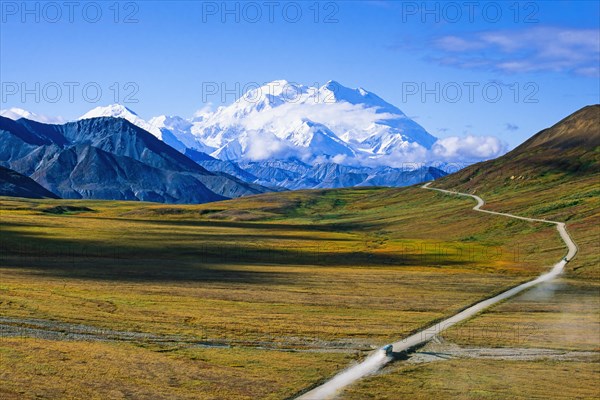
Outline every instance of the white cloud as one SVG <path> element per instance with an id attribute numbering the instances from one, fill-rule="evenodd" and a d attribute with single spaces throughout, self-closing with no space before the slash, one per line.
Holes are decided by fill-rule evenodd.
<path id="1" fill-rule="evenodd" d="M 345 161 L 347 157 L 346 155 L 342 154 L 338 154 L 332 158 L 332 160 L 334 163 L 343 164 Z"/>
<path id="2" fill-rule="evenodd" d="M 253 132 L 248 132 L 247 139 L 247 149 L 246 156 L 253 161 L 260 161 L 272 158 L 285 157 L 291 150 L 287 144 L 274 135 L 263 132 L 251 131 Z"/>
<path id="3" fill-rule="evenodd" d="M 465 51 L 469 51 L 483 48 L 485 46 L 483 43 L 476 41 L 464 39 L 454 35 L 450 35 L 439 38 L 434 42 L 440 48 L 446 51 L 459 52 Z"/>
<path id="4" fill-rule="evenodd" d="M 423 165 L 443 166 L 448 164 L 465 166 L 475 162 L 491 159 L 498 157 L 505 153 L 508 146 L 495 136 L 481 136 L 469 135 L 464 137 L 455 136 L 439 139 L 429 150 L 416 143 L 411 143 L 405 147 L 385 156 L 368 158 L 360 160 L 357 164 L 374 167 L 382 165 L 399 168 L 404 168 L 408 165 L 414 164 Z"/>
<path id="5" fill-rule="evenodd" d="M 439 63 L 465 68 L 485 68 L 510 73 L 521 73 L 542 71 L 563 72 L 570 72 L 578 75 L 591 76 L 598 76 L 598 66 L 600 62 L 600 37 L 597 30 L 591 29 L 574 29 L 543 27 L 536 27 L 515 31 L 494 31 L 480 32 L 463 36 L 450 35 L 435 39 L 433 45 L 447 54 L 436 59 Z"/>
<path id="6" fill-rule="evenodd" d="M 460 137 L 456 136 L 439 139 L 432 147 L 429 157 L 430 161 L 468 162 L 479 161 L 498 157 L 506 151 L 506 145 L 496 137 L 492 136 L 479 136 L 469 135 L 464 137 Z"/>
<path id="7" fill-rule="evenodd" d="M 203 107 L 199 109 L 193 114 L 193 118 L 200 118 L 205 117 L 209 115 L 213 112 L 213 105 L 210 101 L 209 103 L 206 103 Z"/>

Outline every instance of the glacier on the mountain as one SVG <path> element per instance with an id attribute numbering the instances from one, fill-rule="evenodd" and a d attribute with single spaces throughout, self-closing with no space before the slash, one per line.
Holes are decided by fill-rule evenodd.
<path id="1" fill-rule="evenodd" d="M 221 160 L 238 161 L 260 161 L 270 159 L 298 159 L 310 164 L 326 160 L 342 160 L 349 164 L 386 164 L 386 160 L 399 160 L 407 151 L 414 152 L 415 148 L 426 150 L 431 148 L 437 139 L 394 106 L 373 93 L 361 88 L 350 89 L 332 80 L 317 88 L 278 80 L 250 90 L 230 105 L 187 120 L 177 116 L 157 116 L 146 122 L 128 108 L 117 104 L 105 107 L 98 107 L 83 115 L 80 119 L 109 116 L 123 118 L 154 135 L 182 152 L 189 149 L 203 152 Z"/>
<path id="2" fill-rule="evenodd" d="M 402 154 L 414 144 L 429 150 L 436 139 L 397 108 L 376 95 L 361 88 L 352 90 L 332 80 L 321 87 L 310 87 L 279 80 L 269 83 L 248 92 L 229 106 L 220 108 L 198 121 L 192 122 L 189 133 L 211 150 L 214 157 L 225 160 L 251 160 L 256 161 L 272 158 L 286 159 L 295 158 L 311 163 L 318 159 L 344 156 L 346 160 L 379 159 L 384 164 L 386 156 Z"/>

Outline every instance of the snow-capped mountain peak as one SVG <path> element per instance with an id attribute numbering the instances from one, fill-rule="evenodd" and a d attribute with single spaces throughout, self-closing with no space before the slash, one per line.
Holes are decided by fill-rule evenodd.
<path id="1" fill-rule="evenodd" d="M 368 108 L 375 107 L 378 113 L 382 113 L 387 112 L 402 116 L 405 115 L 398 108 L 387 102 L 380 97 L 373 93 L 368 91 L 361 87 L 355 89 L 347 87 L 334 80 L 330 80 L 318 89 L 311 98 L 314 102 L 323 103 L 334 103 L 345 102 L 354 105 L 360 105 Z"/>
<path id="2" fill-rule="evenodd" d="M 132 116 L 140 118 L 135 112 L 121 104 L 114 104 L 103 107 L 103 106 L 97 107 L 89 111 L 80 117 L 79 119 L 85 119 L 103 117 L 124 118 L 126 119 Z"/>
<path id="3" fill-rule="evenodd" d="M 183 152 L 190 149 L 206 153 L 223 160 L 236 161 L 295 158 L 310 163 L 316 160 L 343 158 L 352 163 L 359 163 L 363 160 L 376 158 L 382 161 L 388 156 L 397 160 L 406 151 L 415 147 L 430 149 L 436 139 L 397 108 L 366 89 L 346 87 L 333 79 L 322 85 L 307 86 L 281 79 L 255 86 L 231 104 L 212 111 L 204 109 L 188 121 L 180 117 L 163 115 L 145 121 L 125 106 L 117 104 L 105 107 L 97 107 L 80 118 L 111 117 L 121 117 L 150 132 L 173 147 Z"/>
<path id="4" fill-rule="evenodd" d="M 280 106 L 286 103 L 299 101 L 306 96 L 309 88 L 305 86 L 283 80 L 277 80 L 265 84 L 259 87 L 250 89 L 234 102 L 237 116 L 249 114 L 255 111 L 261 111 L 265 109 L 269 109 Z"/>
<path id="5" fill-rule="evenodd" d="M 20 108 L 12 107 L 14 108 L 0 110 L 0 116 L 2 116 L 10 119 L 15 120 L 22 118 L 31 119 L 29 120 L 34 120 L 36 114 L 30 112 L 26 110 Z"/>
<path id="6" fill-rule="evenodd" d="M 156 126 L 142 119 L 132 110 L 120 104 L 114 104 L 104 107 L 100 106 L 93 109 L 81 116 L 79 120 L 104 117 L 122 118 L 143 129 L 149 132 L 161 140 L 163 139 L 161 130 Z"/>
<path id="7" fill-rule="evenodd" d="M 258 89 L 261 93 L 270 95 L 275 96 L 279 96 L 287 89 L 291 86 L 295 86 L 294 84 L 289 82 L 286 80 L 280 79 L 282 80 L 275 80 L 271 82 L 267 83 L 263 85 Z"/>
<path id="8" fill-rule="evenodd" d="M 405 152 L 410 142 L 428 149 L 437 140 L 397 108 L 373 93 L 362 88 L 352 89 L 332 80 L 321 86 L 307 86 L 282 80 L 276 80 L 249 91 L 233 103 L 201 118 L 191 120 L 192 124 L 189 134 L 212 150 L 211 156 L 228 160 L 252 159 L 253 155 L 260 154 L 262 160 L 270 155 L 274 157 L 292 157 L 310 162 L 310 154 L 313 158 L 343 156 L 360 158 L 385 157 L 393 153 Z M 265 149 L 258 151 L 259 146 Z"/>
<path id="9" fill-rule="evenodd" d="M 14 107 L 13 108 L 0 110 L 0 116 L 14 120 L 17 120 L 22 118 L 43 123 L 56 124 L 61 124 L 65 122 L 63 118 L 57 117 L 50 117 L 42 116 L 20 108 Z"/>

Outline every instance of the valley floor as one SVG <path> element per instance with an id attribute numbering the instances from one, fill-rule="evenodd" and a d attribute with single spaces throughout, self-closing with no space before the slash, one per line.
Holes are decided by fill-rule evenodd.
<path id="1" fill-rule="evenodd" d="M 0 393 L 3 398 L 126 398 L 285 399 L 333 375 L 372 349 L 450 315 L 475 302 L 540 274 L 565 252 L 554 227 L 470 212 L 472 201 L 414 188 L 392 189 L 369 188 L 270 194 L 196 206 L 176 206 L 122 202 L 1 199 L 0 333 Z M 592 282 L 568 281 L 556 299 L 572 299 L 571 308 L 530 300 L 511 300 L 444 334 L 444 343 L 484 348 L 501 346 L 598 353 L 598 309 L 593 300 L 598 287 Z M 448 361 L 414 364 L 399 362 L 345 392 L 347 398 L 397 398 L 399 394 L 448 394 L 457 369 L 486 375 L 504 360 L 469 358 L 455 352 Z M 588 382 L 598 375 L 597 356 L 577 353 L 566 361 L 557 358 L 508 361 L 532 376 L 554 373 L 551 365 L 561 364 L 553 384 L 559 384 L 569 371 L 580 371 L 582 396 L 594 389 Z M 512 381 L 527 382 L 524 376 L 504 370 L 505 378 L 477 380 L 472 395 L 508 389 Z M 531 342 L 497 337 L 469 338 L 470 324 L 485 331 L 491 325 L 496 332 L 526 331 Z M 530 333 L 532 321 L 553 337 L 545 340 Z M 571 330 L 568 347 L 559 345 L 565 322 Z M 541 310 L 530 313 L 531 302 Z"/>
<path id="2" fill-rule="evenodd" d="M 401 360 L 372 376 L 347 389 L 340 399 L 449 398 L 472 399 L 520 398 L 525 399 L 540 398 L 569 399 L 576 398 L 597 399 L 600 395 L 600 285 L 596 282 L 585 282 L 568 278 L 563 278 L 541 285 L 483 313 L 478 317 L 445 332 L 435 341 L 422 348 L 405 360 Z"/>

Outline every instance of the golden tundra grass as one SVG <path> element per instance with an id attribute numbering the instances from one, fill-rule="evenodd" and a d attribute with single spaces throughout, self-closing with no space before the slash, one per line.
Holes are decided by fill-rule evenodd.
<path id="1" fill-rule="evenodd" d="M 564 399 L 597 399 L 599 392 L 598 377 L 600 373 L 600 359 L 596 358 L 594 362 L 544 360 L 536 361 L 489 360 L 483 359 L 455 359 L 414 365 L 398 364 L 386 369 L 385 373 L 369 377 L 346 390 L 340 400 L 381 400 L 414 399 L 426 400 L 433 399 Z"/>
<path id="2" fill-rule="evenodd" d="M 78 397 L 229 398 L 283 398 L 335 373 L 363 351 L 389 342 L 540 273 L 565 252 L 554 228 L 470 211 L 472 201 L 414 188 L 398 189 L 371 188 L 271 194 L 197 206 L 180 206 L 125 202 L 1 199 L 1 255 L 0 314 L 14 321 L 37 319 L 158 335 L 178 335 L 186 345 L 161 346 L 154 344 L 64 341 L 6 337 L 0 344 L 3 396 L 64 398 L 66 392 Z M 197 342 L 228 344 L 231 349 L 201 349 L 188 346 Z M 330 349 L 347 350 L 339 353 L 321 353 Z M 61 393 L 59 382 L 66 382 Z"/>
<path id="3" fill-rule="evenodd" d="M 502 174 L 501 168 L 498 174 L 502 184 L 491 180 L 490 185 L 475 189 L 466 183 L 461 187 L 458 182 L 447 182 L 441 187 L 476 192 L 487 201 L 486 209 L 566 222 L 569 231 L 580 248 L 578 255 L 567 267 L 561 278 L 530 290 L 481 313 L 477 317 L 451 328 L 442 334 L 443 340 L 465 347 L 498 347 L 511 349 L 522 348 L 586 351 L 600 354 L 600 237 L 600 177 L 596 175 L 586 177 L 562 176 L 549 174 L 530 181 L 512 180 Z M 343 399 L 450 398 L 468 399 L 523 398 L 573 398 L 600 399 L 600 356 L 592 362 L 545 360 L 523 361 L 459 359 L 414 365 L 399 362 L 389 367 L 381 374 L 365 380 L 344 392 Z"/>
<path id="4" fill-rule="evenodd" d="M 55 341 L 36 339 L 6 338 L 0 341 L 0 358 L 2 365 L 0 372 L 0 399 L 15 399 L 51 398 L 62 399 L 206 399 L 279 399 L 291 392 L 290 388 L 303 387 L 345 366 L 350 361 L 347 355 L 324 353 L 296 353 L 260 351 L 252 349 L 202 349 L 154 348 L 118 343 Z M 291 364 L 295 370 L 290 373 Z"/>

